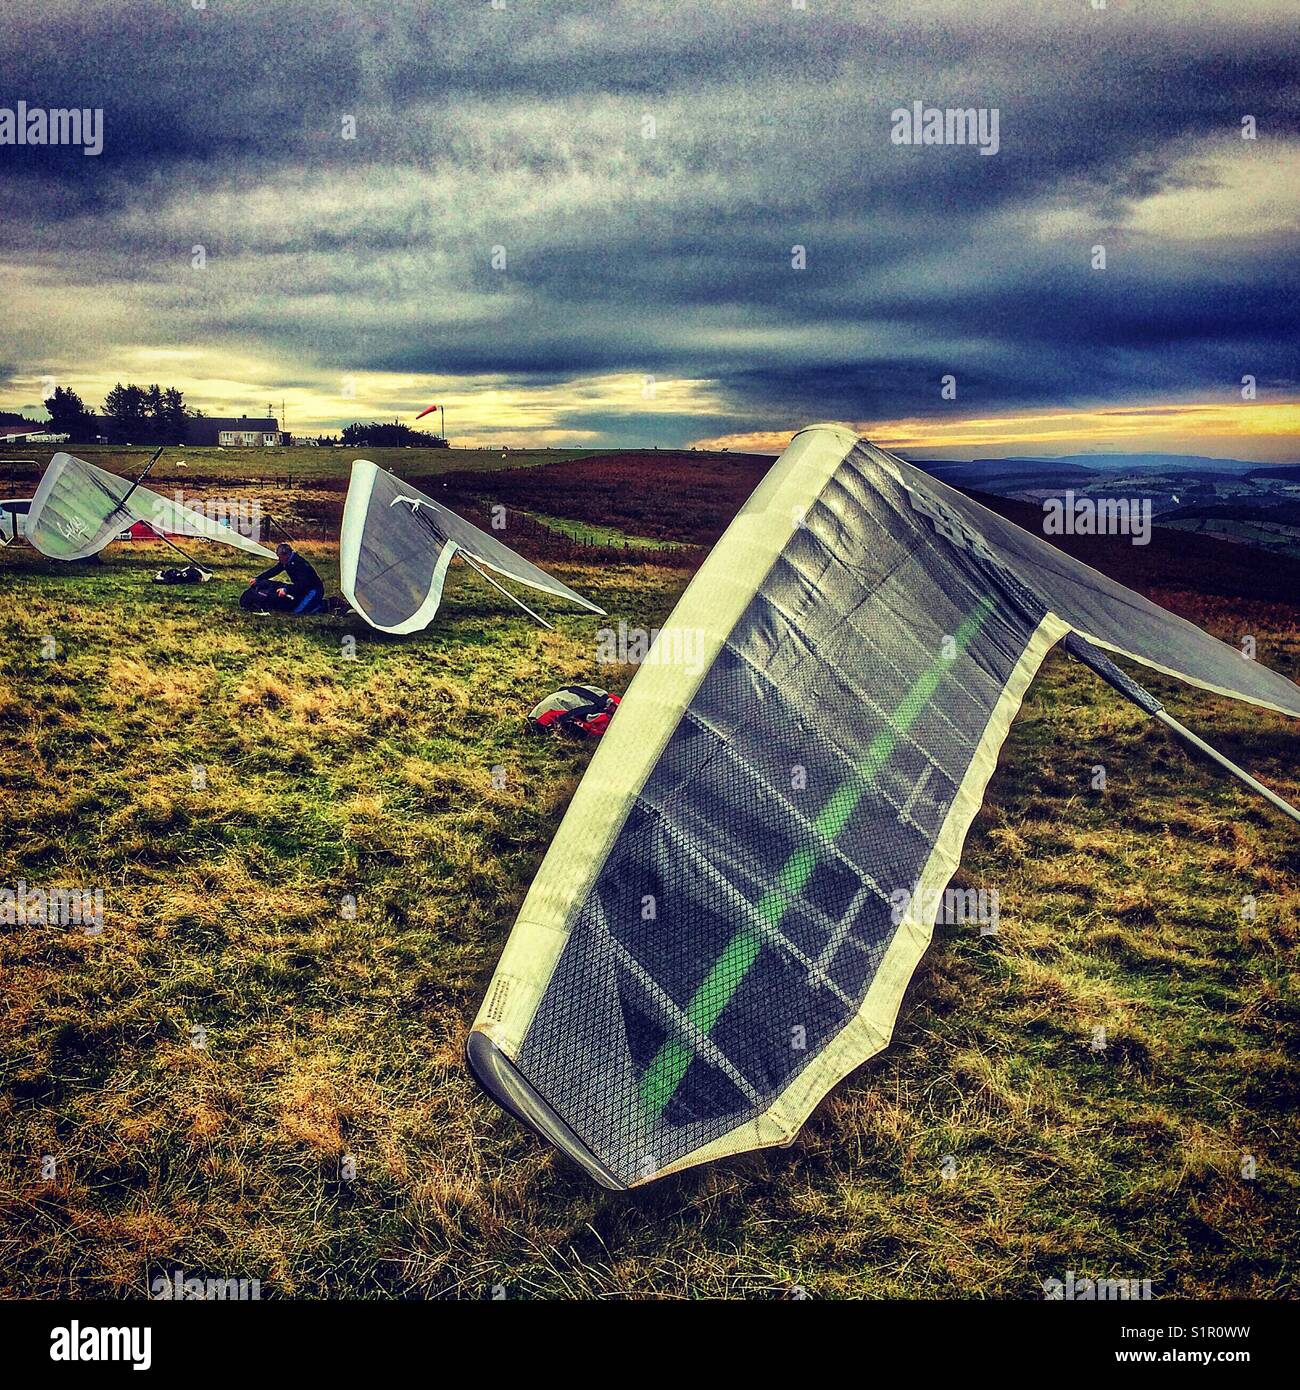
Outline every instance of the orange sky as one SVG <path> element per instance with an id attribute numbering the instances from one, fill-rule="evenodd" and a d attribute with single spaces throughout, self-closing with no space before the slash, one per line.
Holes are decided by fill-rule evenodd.
<path id="1" fill-rule="evenodd" d="M 1182 453 L 1276 461 L 1300 461 L 1300 401 L 1130 406 L 1086 411 L 1049 411 L 1015 415 L 874 421 L 845 421 L 882 447 L 923 456 L 978 457 L 1025 453 L 1150 452 Z M 700 446 L 778 453 L 789 440 L 789 432 L 761 431 L 696 441 Z"/>

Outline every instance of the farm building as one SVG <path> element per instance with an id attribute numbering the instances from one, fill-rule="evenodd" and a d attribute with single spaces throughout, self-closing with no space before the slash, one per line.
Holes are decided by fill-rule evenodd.
<path id="1" fill-rule="evenodd" d="M 201 417 L 187 421 L 186 442 L 192 446 L 250 447 L 275 447 L 285 443 L 285 438 L 275 417 Z"/>

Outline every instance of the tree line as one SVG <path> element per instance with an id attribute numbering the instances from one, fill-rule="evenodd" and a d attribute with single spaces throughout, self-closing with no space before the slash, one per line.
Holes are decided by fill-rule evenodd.
<path id="1" fill-rule="evenodd" d="M 114 444 L 178 445 L 186 442 L 189 422 L 204 417 L 205 412 L 187 407 L 180 388 L 117 383 L 107 394 L 100 412 L 91 411 L 76 392 L 60 385 L 43 403 L 51 419 L 46 427 L 51 433 L 66 434 L 72 443 L 92 443 L 102 438 Z M 446 448 L 446 439 L 395 420 L 391 422 L 355 422 L 342 429 L 341 439 L 343 446 Z M 0 420 L 24 421 L 24 416 L 0 411 Z M 268 406 L 268 416 L 274 416 L 274 407 Z M 333 442 L 323 436 L 321 442 Z"/>
<path id="2" fill-rule="evenodd" d="M 395 420 L 391 422 L 356 422 L 344 428 L 341 436 L 344 447 L 392 447 L 415 446 L 438 448 L 447 447 L 447 441 L 440 436 L 421 431 Z"/>
<path id="3" fill-rule="evenodd" d="M 106 436 L 110 443 L 177 444 L 185 442 L 188 422 L 203 415 L 202 411 L 192 410 L 185 405 L 183 392 L 179 388 L 118 383 L 107 393 L 101 412 L 91 412 L 76 392 L 60 386 L 43 402 L 50 417 L 49 431 L 68 435 L 72 442 L 84 443 Z"/>

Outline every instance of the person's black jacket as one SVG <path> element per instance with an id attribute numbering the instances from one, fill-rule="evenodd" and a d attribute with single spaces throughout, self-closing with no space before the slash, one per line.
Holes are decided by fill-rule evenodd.
<path id="1" fill-rule="evenodd" d="M 257 576 L 253 583 L 259 583 L 269 580 L 283 571 L 293 586 L 303 594 L 312 588 L 318 589 L 323 595 L 324 586 L 320 577 L 307 560 L 294 551 L 287 562 L 282 564 L 277 560 L 276 564 Z"/>

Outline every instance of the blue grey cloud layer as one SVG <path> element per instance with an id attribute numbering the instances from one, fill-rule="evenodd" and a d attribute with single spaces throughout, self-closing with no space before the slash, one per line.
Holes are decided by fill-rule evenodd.
<path id="1" fill-rule="evenodd" d="M 94 327 L 10 321 L 0 338 L 0 359 L 14 369 L 39 358 L 62 363 L 148 334 L 150 343 L 220 341 L 304 371 L 489 373 L 519 384 L 618 370 L 716 380 L 717 429 L 778 429 L 813 417 L 886 418 L 944 413 L 938 378 L 955 373 L 963 412 L 1197 395 L 1226 400 L 1245 371 L 1274 392 L 1295 393 L 1300 259 L 1295 226 L 1300 40 L 1286 5 L 1166 4 L 843 4 L 734 0 L 727 4 L 342 4 L 331 0 L 81 2 L 49 1 L 9 19 L 0 38 L 1 101 L 105 108 L 105 151 L 97 160 L 66 150 L 0 149 L 5 196 L 0 259 L 64 307 L 95 297 Z M 891 110 L 910 103 L 999 108 L 1001 151 L 891 145 Z M 1250 187 L 1276 188 L 1276 206 L 1256 198 L 1234 226 L 1232 194 L 1246 168 Z M 1207 226 L 1186 225 L 1180 210 L 1205 207 Z M 1106 245 L 1108 269 L 1090 269 L 1092 245 Z M 1258 121 L 1258 141 L 1240 140 L 1244 114 Z M 210 258 L 203 276 L 190 268 L 195 243 Z M 807 247 L 807 270 L 791 269 L 793 246 Z"/>

